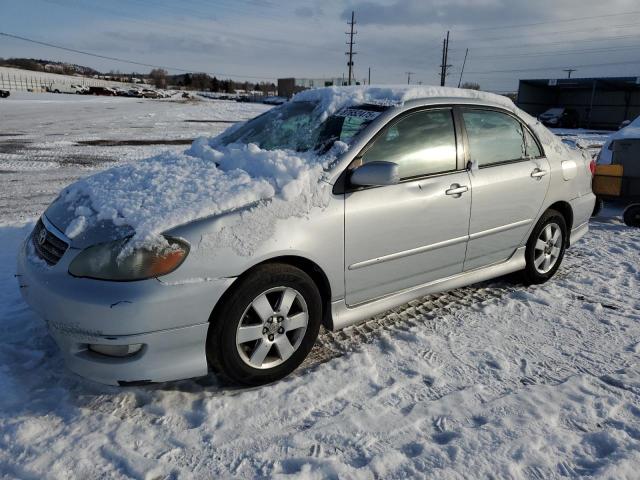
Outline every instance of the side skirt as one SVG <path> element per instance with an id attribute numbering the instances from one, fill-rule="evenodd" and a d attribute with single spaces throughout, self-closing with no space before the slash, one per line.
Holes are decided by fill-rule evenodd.
<path id="1" fill-rule="evenodd" d="M 509 259 L 500 263 L 465 272 L 459 274 L 400 291 L 356 306 L 348 307 L 343 299 L 331 303 L 332 319 L 332 330 L 336 331 L 362 322 L 376 315 L 397 307 L 417 298 L 427 295 L 450 290 L 498 277 L 524 269 L 526 265 L 525 254 L 526 246 L 517 249 Z"/>

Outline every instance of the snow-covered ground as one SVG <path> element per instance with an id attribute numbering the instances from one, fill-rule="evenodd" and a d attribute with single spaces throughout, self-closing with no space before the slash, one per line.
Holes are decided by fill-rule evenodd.
<path id="1" fill-rule="evenodd" d="M 222 102 L 179 103 L 83 98 L 79 103 L 47 97 L 18 97 L 0 105 L 0 188 L 0 455 L 0 478 L 374 478 L 494 478 L 537 479 L 583 477 L 635 479 L 640 461 L 640 255 L 640 231 L 622 225 L 619 207 L 611 206 L 593 220 L 590 235 L 570 249 L 557 276 L 544 286 L 526 287 L 510 279 L 501 279 L 418 300 L 355 328 L 333 334 L 324 331 L 310 357 L 293 376 L 275 384 L 245 391 L 219 385 L 214 377 L 144 387 L 112 388 L 86 381 L 68 372 L 42 321 L 22 302 L 14 277 L 15 252 L 36 218 L 64 184 L 117 162 L 138 159 L 168 147 L 164 145 L 87 146 L 76 143 L 83 140 L 188 139 L 222 130 L 227 124 L 188 122 L 184 120 L 236 120 L 253 116 L 266 107 Z"/>

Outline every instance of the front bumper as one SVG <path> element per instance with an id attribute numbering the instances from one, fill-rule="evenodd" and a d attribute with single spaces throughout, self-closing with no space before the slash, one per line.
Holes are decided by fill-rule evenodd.
<path id="1" fill-rule="evenodd" d="M 158 382 L 207 375 L 207 364 L 205 350 L 209 316 L 217 301 L 234 280 L 233 278 L 193 280 L 168 284 L 156 279 L 134 282 L 109 282 L 77 278 L 68 275 L 68 265 L 78 252 L 70 248 L 56 265 L 50 267 L 32 257 L 29 238 L 23 244 L 18 256 L 17 276 L 23 298 L 46 322 L 53 337 L 60 348 L 68 368 L 82 376 L 102 383 L 115 385 L 130 382 Z M 143 348 L 132 356 L 121 358 L 105 356 L 88 350 L 89 344 L 114 345 L 142 344 Z"/>

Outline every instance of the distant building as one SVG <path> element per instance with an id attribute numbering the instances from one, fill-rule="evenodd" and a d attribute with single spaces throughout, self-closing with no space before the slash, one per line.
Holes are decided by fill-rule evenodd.
<path id="1" fill-rule="evenodd" d="M 320 88 L 330 86 L 339 86 L 343 84 L 343 79 L 338 77 L 334 78 L 318 78 L 314 79 L 308 78 L 284 78 L 278 79 L 278 95 L 282 97 L 290 97 L 301 91 L 314 88 Z"/>
<path id="2" fill-rule="evenodd" d="M 550 108 L 562 107 L 575 109 L 579 115 L 579 123 L 581 127 L 590 128 L 616 128 L 625 120 L 633 120 L 640 115 L 640 77 L 603 77 L 599 78 L 532 79 L 528 80 L 520 80 L 517 101 L 517 106 L 536 117 Z"/>

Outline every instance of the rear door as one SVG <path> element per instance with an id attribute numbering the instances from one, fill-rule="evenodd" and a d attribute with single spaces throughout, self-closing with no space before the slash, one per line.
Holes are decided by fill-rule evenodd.
<path id="1" fill-rule="evenodd" d="M 472 204 L 468 246 L 464 269 L 469 270 L 506 260 L 523 244 L 525 236 L 538 216 L 548 189 L 550 176 L 549 164 L 539 143 L 528 128 L 514 116 L 506 112 L 492 109 L 464 107 L 460 109 L 465 131 L 465 152 L 471 164 L 470 175 L 472 190 Z"/>
<path id="2" fill-rule="evenodd" d="M 401 178 L 400 184 L 348 191 L 345 196 L 345 270 L 346 304 L 354 305 L 461 272 L 465 256 L 471 203 L 469 176 L 464 167 L 460 137 L 455 131 L 452 108 L 422 110 L 407 114 L 385 127 L 375 139 L 355 161 L 357 165 L 373 161 L 390 161 L 398 164 Z"/>

